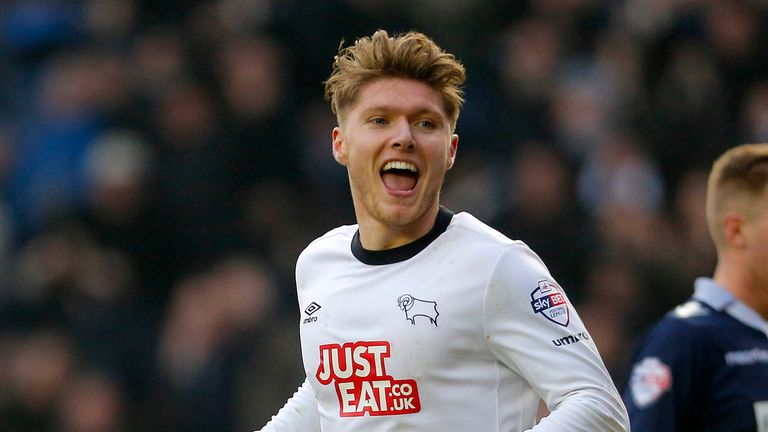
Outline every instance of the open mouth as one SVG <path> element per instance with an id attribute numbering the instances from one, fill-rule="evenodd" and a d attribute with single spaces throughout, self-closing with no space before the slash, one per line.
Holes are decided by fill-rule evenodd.
<path id="1" fill-rule="evenodd" d="M 380 173 L 384 184 L 390 191 L 405 192 L 412 191 L 418 182 L 419 174 L 417 167 L 412 163 L 401 161 L 390 161 L 383 166 Z"/>

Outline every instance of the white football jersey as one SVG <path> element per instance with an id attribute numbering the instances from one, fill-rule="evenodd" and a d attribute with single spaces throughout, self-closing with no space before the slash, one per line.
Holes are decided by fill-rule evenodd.
<path id="1" fill-rule="evenodd" d="M 342 226 L 313 241 L 299 257 L 296 271 L 298 298 L 302 315 L 300 324 L 303 359 L 307 379 L 301 388 L 261 431 L 267 432 L 350 431 L 382 432 L 429 431 L 455 432 L 584 431 L 629 431 L 626 410 L 590 336 L 566 296 L 538 257 L 524 243 L 511 240 L 465 212 L 454 215 L 442 207 L 434 228 L 428 235 L 410 244 L 386 251 L 365 251 L 360 244 L 356 226 Z M 551 413 L 536 426 L 538 400 L 544 400 Z"/>

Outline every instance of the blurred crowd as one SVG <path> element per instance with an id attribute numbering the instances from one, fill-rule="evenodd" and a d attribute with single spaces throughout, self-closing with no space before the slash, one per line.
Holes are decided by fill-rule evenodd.
<path id="1" fill-rule="evenodd" d="M 712 273 L 715 257 L 703 212 L 707 169 L 716 155 L 735 144 L 768 141 L 768 1 L 756 0 L 6 0 L 0 3 L 0 404 L 0 431 L 13 432 L 247 431 L 260 427 L 302 381 L 293 275 L 294 261 L 305 244 L 334 226 L 355 222 L 345 171 L 330 155 L 330 132 L 336 121 L 321 94 L 338 44 L 383 28 L 391 32 L 422 30 L 465 63 L 468 73 L 465 106 L 457 128 L 461 139 L 457 164 L 448 176 L 442 202 L 452 210 L 470 212 L 537 251 L 578 308 L 618 385 L 625 379 L 630 346 L 651 321 L 691 294 L 693 278 Z"/>

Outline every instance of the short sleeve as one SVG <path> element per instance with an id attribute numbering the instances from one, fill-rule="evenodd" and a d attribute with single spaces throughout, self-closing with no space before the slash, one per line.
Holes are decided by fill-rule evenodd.
<path id="1" fill-rule="evenodd" d="M 551 413 L 533 431 L 628 431 L 626 411 L 616 388 L 586 328 L 563 290 L 549 273 L 541 260 L 525 245 L 512 245 L 502 254 L 495 266 L 488 283 L 484 305 L 484 318 L 486 337 L 491 350 L 497 358 L 525 380 L 546 403 Z"/>

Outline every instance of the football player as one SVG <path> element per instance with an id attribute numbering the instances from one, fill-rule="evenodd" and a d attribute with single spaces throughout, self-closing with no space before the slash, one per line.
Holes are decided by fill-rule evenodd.
<path id="1" fill-rule="evenodd" d="M 455 213 L 440 205 L 440 192 L 447 171 L 454 165 L 459 139 L 455 131 L 461 105 L 465 70 L 461 63 L 423 34 L 412 32 L 392 37 L 382 30 L 339 51 L 324 89 L 339 122 L 332 132 L 332 156 L 347 169 L 357 224 L 339 227 L 312 242 L 300 255 L 295 272 L 302 319 L 300 325 L 306 382 L 262 430 L 266 432 L 351 431 L 483 431 L 596 432 L 629 430 L 625 407 L 587 330 L 565 294 L 537 255 L 522 242 L 510 240 L 466 212 Z M 551 413 L 537 423 L 537 409 L 542 399 Z"/>
<path id="2" fill-rule="evenodd" d="M 740 145 L 727 151 L 715 162 L 709 176 L 706 203 L 706 216 L 717 251 L 718 261 L 712 278 L 703 277 L 696 280 L 692 298 L 669 313 L 655 325 L 639 344 L 633 360 L 634 365 L 623 396 L 630 414 L 632 430 L 636 432 L 768 432 L 768 144 Z"/>

